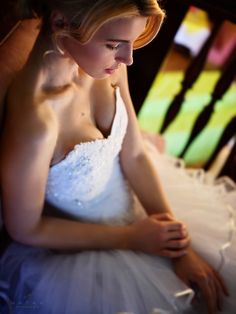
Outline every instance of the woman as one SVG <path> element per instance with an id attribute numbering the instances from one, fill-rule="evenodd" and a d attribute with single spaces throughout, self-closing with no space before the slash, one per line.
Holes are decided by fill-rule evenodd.
<path id="1" fill-rule="evenodd" d="M 203 231 L 193 227 L 196 219 L 196 215 L 189 219 L 190 231 L 197 239 L 191 247 L 188 233 L 182 220 L 192 200 L 179 208 L 172 203 L 178 203 L 179 191 L 166 184 L 170 199 L 170 204 L 159 182 L 156 168 L 165 169 L 165 173 L 178 171 L 179 179 L 188 183 L 191 179 L 173 166 L 159 160 L 160 156 L 155 152 L 148 151 L 141 137 L 128 89 L 126 67 L 132 64 L 132 51 L 150 42 L 156 35 L 162 22 L 164 15 L 156 1 L 63 0 L 45 1 L 28 1 L 28 11 L 42 18 L 41 31 L 26 64 L 16 77 L 7 94 L 7 110 L 1 144 L 1 193 L 5 227 L 13 240 L 3 255 L 0 266 L 2 285 L 0 294 L 5 301 L 4 314 L 9 307 L 13 313 L 127 313 L 144 314 L 153 312 L 169 313 L 204 312 L 204 298 L 208 313 L 215 313 L 221 308 L 223 296 L 228 294 L 223 277 L 205 260 L 205 256 L 216 268 L 220 264 L 219 247 L 225 243 L 230 231 L 228 227 L 219 231 L 219 225 L 214 222 L 211 232 Z M 210 199 L 216 210 L 215 217 L 222 223 L 228 224 L 228 213 L 222 200 L 214 201 L 216 193 L 212 187 Z M 229 255 L 230 261 L 229 276 L 223 275 L 231 289 L 232 270 L 236 263 L 230 250 Z M 210 255 L 205 253 L 210 248 L 198 238 L 203 233 L 210 242 L 216 239 Z M 224 304 L 224 313 L 232 313 L 236 301 L 229 299 Z M 193 289 L 200 293 L 200 304 L 192 302 Z M 198 202 L 204 209 L 208 206 L 203 195 Z M 200 221 L 212 218 L 212 214 L 203 212 Z M 192 181 L 191 191 L 197 188 Z"/>

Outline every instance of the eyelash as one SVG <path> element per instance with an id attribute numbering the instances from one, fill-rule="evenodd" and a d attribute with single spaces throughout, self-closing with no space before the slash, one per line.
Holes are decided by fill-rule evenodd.
<path id="1" fill-rule="evenodd" d="M 106 47 L 111 50 L 117 50 L 119 47 L 119 45 L 115 46 L 113 46 L 109 44 L 107 44 Z"/>

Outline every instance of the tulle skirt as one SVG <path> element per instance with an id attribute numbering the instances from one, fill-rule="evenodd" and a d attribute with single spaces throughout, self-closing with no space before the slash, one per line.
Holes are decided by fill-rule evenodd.
<path id="1" fill-rule="evenodd" d="M 206 309 L 203 303 L 191 303 L 195 292 L 185 285 L 173 272 L 172 264 L 169 259 L 137 252 L 113 250 L 109 251 L 86 251 L 75 253 L 63 253 L 46 249 L 34 248 L 16 243 L 12 243 L 1 258 L 0 265 L 0 300 L 1 308 L 0 313 L 10 313 L 19 314 L 26 313 L 59 314 L 119 314 L 123 313 L 142 314 L 206 313 Z M 201 171 L 187 171 L 181 161 L 158 153 L 150 147 L 150 155 L 156 166 L 176 216 L 187 224 L 192 240 L 192 246 L 218 270 L 225 280 L 231 296 L 225 299 L 222 314 L 236 314 L 236 251 L 235 228 L 235 214 L 236 194 L 235 185 L 227 178 L 213 184 L 207 183 L 205 173 Z"/>

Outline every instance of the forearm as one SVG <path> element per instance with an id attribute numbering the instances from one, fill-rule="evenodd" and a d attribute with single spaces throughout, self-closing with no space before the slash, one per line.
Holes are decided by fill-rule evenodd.
<path id="1" fill-rule="evenodd" d="M 157 170 L 152 161 L 149 157 L 147 153 L 144 152 L 135 158 L 127 164 L 124 161 L 123 168 L 126 176 L 129 182 L 148 214 L 163 213 L 168 213 L 174 216 L 171 207 L 163 189 L 158 175 Z"/>
<path id="2" fill-rule="evenodd" d="M 16 238 L 16 240 L 25 244 L 53 249 L 66 250 L 79 250 L 102 249 L 108 250 L 111 249 L 128 249 L 129 227 L 127 226 L 113 226 L 82 223 L 77 221 L 45 216 L 47 217 L 42 217 L 36 227 L 25 233 L 24 232 Z"/>

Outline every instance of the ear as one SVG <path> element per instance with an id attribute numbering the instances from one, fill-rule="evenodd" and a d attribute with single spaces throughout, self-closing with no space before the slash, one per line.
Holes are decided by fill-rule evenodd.
<path id="1" fill-rule="evenodd" d="M 68 26 L 68 21 L 64 14 L 57 10 L 53 10 L 51 14 L 50 20 L 51 22 L 51 28 L 53 32 L 55 32 L 59 30 L 61 30 Z"/>

